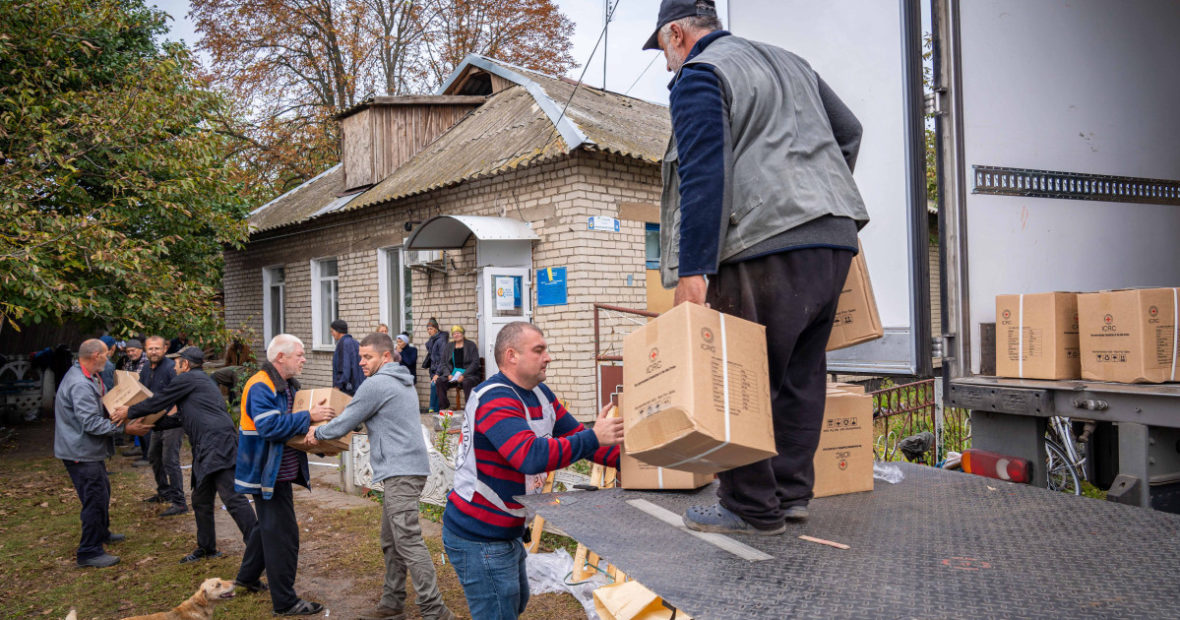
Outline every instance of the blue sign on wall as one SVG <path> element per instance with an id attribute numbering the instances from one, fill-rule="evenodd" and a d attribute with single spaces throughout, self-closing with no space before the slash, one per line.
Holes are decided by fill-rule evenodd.
<path id="1" fill-rule="evenodd" d="M 567 271 L 565 267 L 538 269 L 536 278 L 537 288 L 537 306 L 567 305 Z"/>

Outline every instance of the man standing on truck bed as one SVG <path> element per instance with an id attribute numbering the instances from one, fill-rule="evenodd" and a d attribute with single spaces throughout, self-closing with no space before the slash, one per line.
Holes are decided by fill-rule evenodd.
<path id="1" fill-rule="evenodd" d="M 857 232 L 869 219 L 852 175 L 862 130 L 854 115 L 803 59 L 780 48 L 739 38 L 722 29 L 712 0 L 662 0 L 656 29 L 643 49 L 662 49 L 671 72 L 670 103 L 673 132 L 664 162 L 661 208 L 661 270 L 664 287 L 675 287 L 675 303 L 696 302 L 767 326 L 771 399 L 778 456 L 719 474 L 719 504 L 689 507 L 684 516 L 685 526 L 700 531 L 775 534 L 785 531 L 785 520 L 805 520 L 814 481 L 812 459 L 819 440 L 825 401 L 826 348 L 839 296 L 857 248 Z"/>

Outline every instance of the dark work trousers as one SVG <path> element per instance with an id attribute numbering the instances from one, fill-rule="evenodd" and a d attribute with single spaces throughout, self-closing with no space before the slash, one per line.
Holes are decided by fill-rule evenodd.
<path id="1" fill-rule="evenodd" d="M 186 506 L 180 462 L 180 450 L 184 432 L 182 428 L 175 428 L 162 431 L 152 431 L 149 449 L 147 458 L 151 464 L 157 486 L 157 494 L 172 505 Z"/>
<path id="2" fill-rule="evenodd" d="M 755 527 L 768 530 L 782 524 L 786 508 L 809 503 L 814 482 L 813 457 L 820 438 L 826 391 L 826 351 L 839 296 L 845 282 L 853 254 L 846 250 L 806 247 L 721 266 L 719 272 L 710 279 L 706 300 L 713 308 L 766 326 L 771 403 L 778 456 L 718 474 L 720 503 Z"/>
<path id="3" fill-rule="evenodd" d="M 147 460 L 150 453 L 150 449 L 152 432 L 148 432 L 147 434 L 135 437 L 141 449 L 141 454 L 140 459 Z"/>
<path id="4" fill-rule="evenodd" d="M 261 495 L 253 495 L 258 521 L 247 542 L 237 580 L 244 583 L 256 583 L 265 571 L 272 600 L 273 610 L 281 612 L 291 607 L 299 600 L 294 590 L 299 550 L 299 531 L 294 508 L 291 482 L 276 482 L 271 499 L 263 499 Z"/>
<path id="5" fill-rule="evenodd" d="M 250 536 L 257 524 L 255 513 L 247 498 L 234 490 L 234 468 L 227 468 L 205 475 L 199 483 L 193 486 L 192 495 L 192 503 L 197 529 L 197 541 L 198 547 L 210 553 L 216 552 L 217 542 L 214 516 L 215 494 L 219 495 L 227 510 L 235 522 L 243 537 L 244 543 L 249 543 Z"/>
<path id="6" fill-rule="evenodd" d="M 465 405 L 467 400 L 470 396 L 471 391 L 480 383 L 478 377 L 471 377 L 464 375 L 460 383 L 451 382 L 445 377 L 441 377 L 436 381 L 437 401 L 440 411 L 451 409 L 451 405 L 448 390 L 460 384 L 464 397 L 463 404 Z"/>
<path id="7" fill-rule="evenodd" d="M 104 462 L 80 462 L 63 460 L 81 503 L 81 539 L 77 551 L 77 560 L 83 560 L 103 555 L 105 551 L 103 545 L 110 536 L 109 521 L 110 484 Z"/>

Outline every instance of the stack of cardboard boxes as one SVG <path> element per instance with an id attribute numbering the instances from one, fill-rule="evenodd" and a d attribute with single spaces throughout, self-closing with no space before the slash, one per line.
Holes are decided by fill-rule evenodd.
<path id="1" fill-rule="evenodd" d="M 765 327 L 694 304 L 681 304 L 629 335 L 624 342 L 624 389 L 619 402 L 625 425 L 625 451 L 620 467 L 622 487 L 632 489 L 696 489 L 711 481 L 716 473 L 770 458 L 777 454 L 771 413 Z M 872 400 L 859 385 L 829 384 L 823 431 L 815 457 L 816 497 L 872 490 Z"/>
<path id="2" fill-rule="evenodd" d="M 1090 293 L 1062 292 L 998 296 L 996 300 L 996 372 L 1002 377 L 1057 380 L 1078 379 L 1127 383 L 1159 383 L 1177 381 L 1177 354 L 1180 344 L 1176 327 L 1180 289 L 1171 288 L 1113 290 Z"/>

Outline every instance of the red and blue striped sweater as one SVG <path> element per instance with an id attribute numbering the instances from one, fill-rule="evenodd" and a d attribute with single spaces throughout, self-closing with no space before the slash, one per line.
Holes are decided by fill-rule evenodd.
<path id="1" fill-rule="evenodd" d="M 494 490 L 508 509 L 522 508 L 512 497 L 525 494 L 525 475 L 542 473 L 563 468 L 584 457 L 613 468 L 618 466 L 620 452 L 618 446 L 600 447 L 593 431 L 584 427 L 564 408 L 550 389 L 542 383 L 540 389 L 554 407 L 555 420 L 552 438 L 539 438 L 529 427 L 521 401 L 527 406 L 529 416 L 534 420 L 543 418 L 541 404 L 534 392 L 511 383 L 501 372 L 480 386 L 491 382 L 505 384 L 488 390 L 483 396 L 473 422 L 473 445 L 479 479 Z M 523 537 L 526 519 L 503 512 L 476 492 L 469 503 L 452 490 L 443 517 L 444 526 L 460 537 L 477 541 L 510 540 Z"/>

